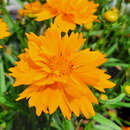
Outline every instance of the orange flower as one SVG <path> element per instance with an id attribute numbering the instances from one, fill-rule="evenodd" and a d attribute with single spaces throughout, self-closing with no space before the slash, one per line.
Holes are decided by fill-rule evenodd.
<path id="1" fill-rule="evenodd" d="M 106 71 L 96 68 L 106 61 L 105 55 L 100 53 L 99 51 L 90 51 L 90 49 L 79 51 L 80 48 L 86 39 L 83 39 L 81 34 L 77 34 L 73 33 L 70 36 L 66 35 L 62 38 L 58 30 L 56 30 L 55 27 L 51 28 L 46 31 L 45 36 L 36 36 L 34 33 L 26 34 L 28 39 L 28 44 L 29 48 L 25 49 L 25 53 L 21 54 L 19 57 L 20 61 L 16 62 L 16 66 L 10 69 L 11 72 L 10 75 L 16 78 L 16 83 L 15 81 L 14 86 L 25 85 L 30 85 L 22 92 L 17 100 L 20 100 L 24 98 L 29 99 L 29 107 L 36 107 L 36 114 L 39 116 L 41 113 L 43 111 L 50 114 L 54 113 L 59 106 L 64 116 L 71 120 L 72 111 L 78 117 L 81 111 L 87 119 L 90 115 L 94 116 L 95 114 L 94 109 L 93 111 L 92 103 L 98 103 L 96 98 L 93 94 L 88 86 L 92 86 L 100 91 L 104 92 L 104 88 L 112 88 L 115 84 L 108 80 L 111 76 L 104 73 Z"/>
<path id="2" fill-rule="evenodd" d="M 9 36 L 10 34 L 10 32 L 8 32 L 8 26 L 1 18 L 0 21 L 0 39 L 2 39 Z"/>
<path id="3" fill-rule="evenodd" d="M 128 127 L 122 126 L 122 130 L 130 130 L 130 127 Z"/>
<path id="4" fill-rule="evenodd" d="M 20 9 L 19 13 L 24 15 L 25 16 L 34 17 L 35 15 L 35 14 L 39 13 L 40 9 L 41 11 L 42 5 L 39 1 L 34 1 L 36 2 L 29 3 L 24 5 L 24 8 L 26 9 Z"/>
<path id="5" fill-rule="evenodd" d="M 18 12 L 19 16 L 24 16 L 25 15 L 24 10 L 25 9 L 19 9 Z"/>
<path id="6" fill-rule="evenodd" d="M 47 0 L 47 2 L 43 5 L 40 4 L 40 2 L 37 6 L 35 3 L 37 2 L 32 3 L 32 7 L 31 5 L 29 5 L 25 7 L 26 9 L 24 10 L 28 13 L 32 13 L 35 16 L 37 21 L 41 21 L 46 20 L 52 18 L 56 16 L 55 22 L 59 28 L 63 31 L 68 31 L 70 29 L 74 29 L 76 24 L 82 25 L 83 24 L 89 24 L 97 20 L 97 16 L 94 15 L 95 11 L 96 12 L 98 5 L 99 4 L 95 4 L 92 0 L 91 2 L 87 0 L 52 0 Z"/>
<path id="7" fill-rule="evenodd" d="M 0 49 L 3 48 L 2 44 L 1 46 L 0 44 Z"/>

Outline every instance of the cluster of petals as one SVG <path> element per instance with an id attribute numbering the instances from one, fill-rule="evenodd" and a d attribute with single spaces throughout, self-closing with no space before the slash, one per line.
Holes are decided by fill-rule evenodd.
<path id="1" fill-rule="evenodd" d="M 3 21 L 4 20 L 0 18 L 0 39 L 2 39 L 9 36 L 10 34 L 8 27 L 8 25 Z"/>
<path id="2" fill-rule="evenodd" d="M 18 10 L 19 15 L 22 16 L 28 16 L 35 17 L 35 13 L 36 14 L 40 12 L 42 8 L 42 4 L 38 1 L 33 1 L 35 2 L 25 4 L 24 7 L 24 9 L 22 9 Z"/>
<path id="3" fill-rule="evenodd" d="M 106 61 L 105 55 L 97 51 L 90 51 L 90 49 L 80 50 L 81 47 L 85 40 L 82 36 L 82 34 L 75 33 L 71 33 L 71 36 L 66 35 L 63 37 L 61 37 L 61 33 L 55 27 L 51 27 L 46 31 L 45 36 L 42 35 L 38 36 L 33 33 L 26 34 L 28 41 L 28 48 L 26 48 L 24 53 L 19 55 L 20 60 L 16 62 L 16 66 L 9 69 L 11 71 L 10 75 L 16 78 L 16 83 L 15 81 L 14 86 L 26 85 L 28 86 L 19 96 L 16 100 L 20 100 L 24 98 L 28 99 L 29 107 L 36 107 L 36 113 L 39 117 L 42 112 L 52 114 L 57 110 L 58 106 L 66 119 L 71 119 L 72 112 L 77 116 L 79 116 L 81 112 L 88 119 L 90 115 L 94 116 L 95 114 L 92 104 L 93 103 L 97 104 L 98 102 L 96 98 L 91 91 L 89 87 L 93 87 L 100 91 L 104 92 L 104 88 L 112 88 L 115 84 L 109 80 L 112 77 L 104 72 L 106 71 L 97 68 Z"/>
<path id="4" fill-rule="evenodd" d="M 47 0 L 45 4 L 42 4 L 38 1 L 33 2 L 35 3 L 27 4 L 25 6 L 25 11 L 24 9 L 25 14 L 33 14 L 33 16 L 35 16 L 37 21 L 41 21 L 46 20 L 51 18 L 56 17 L 55 20 L 56 25 L 63 31 L 66 31 L 70 29 L 74 30 L 73 29 L 75 28 L 76 24 L 82 25 L 83 24 L 89 24 L 97 20 L 97 16 L 94 15 L 95 11 L 96 12 L 98 5 L 99 4 L 95 4 L 93 1 L 83 0 Z"/>

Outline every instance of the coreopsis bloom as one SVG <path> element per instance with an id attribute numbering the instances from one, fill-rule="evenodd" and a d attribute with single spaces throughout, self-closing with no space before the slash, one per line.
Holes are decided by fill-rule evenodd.
<path id="1" fill-rule="evenodd" d="M 2 44 L 1 46 L 0 44 L 0 49 L 3 48 Z"/>
<path id="2" fill-rule="evenodd" d="M 40 2 L 37 2 L 37 6 L 35 2 L 31 4 L 26 5 L 25 7 L 25 11 L 28 15 L 28 13 L 32 13 L 36 18 L 37 21 L 41 21 L 46 20 L 52 18 L 56 16 L 55 21 L 55 22 L 57 25 L 61 30 L 62 31 L 69 31 L 67 30 L 71 29 L 73 30 L 75 28 L 76 24 L 82 25 L 83 24 L 89 24 L 97 20 L 97 16 L 94 15 L 95 11 L 96 12 L 98 5 L 99 4 L 95 4 L 93 1 L 83 0 L 47 0 L 47 2 L 45 4 L 41 5 Z"/>
<path id="3" fill-rule="evenodd" d="M 3 21 L 4 20 L 0 18 L 0 39 L 2 39 L 9 36 L 10 34 L 8 27 L 8 25 Z"/>
<path id="4" fill-rule="evenodd" d="M 15 81 L 14 86 L 25 85 L 29 86 L 18 96 L 17 101 L 25 98 L 30 100 L 28 102 L 30 107 L 36 107 L 36 113 L 39 117 L 41 115 L 42 111 L 50 114 L 54 113 L 59 106 L 65 118 L 71 119 L 72 111 L 78 117 L 81 111 L 85 117 L 89 119 L 90 115 L 94 116 L 95 114 L 92 104 L 93 103 L 97 104 L 98 102 L 96 98 L 91 91 L 89 87 L 92 86 L 98 90 L 104 92 L 104 88 L 112 88 L 114 85 L 114 83 L 108 80 L 111 76 L 103 72 L 106 71 L 96 68 L 106 61 L 105 55 L 97 51 L 90 51 L 90 49 L 87 49 L 79 51 L 81 47 L 85 40 L 82 36 L 82 34 L 78 34 L 72 33 L 70 36 L 66 35 L 62 38 L 58 30 L 51 27 L 46 31 L 45 36 L 39 35 L 41 36 L 36 36 L 34 33 L 26 34 L 28 39 L 28 49 L 25 49 L 25 53 L 19 55 L 20 61 L 16 62 L 16 66 L 10 69 L 11 72 L 10 75 L 16 78 L 16 83 Z"/>
<path id="5" fill-rule="evenodd" d="M 19 14 L 24 16 L 35 17 L 35 14 L 39 13 L 40 9 L 41 11 L 42 5 L 39 1 L 33 1 L 35 2 L 25 4 L 24 7 L 24 9 L 20 9 L 18 12 Z"/>

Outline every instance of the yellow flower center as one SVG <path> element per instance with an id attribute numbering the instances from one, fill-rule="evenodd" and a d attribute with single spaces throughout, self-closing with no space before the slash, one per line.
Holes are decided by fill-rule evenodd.
<path id="1" fill-rule="evenodd" d="M 54 74 L 58 76 L 61 76 L 72 72 L 73 68 L 73 64 L 64 57 L 62 56 L 54 56 L 50 58 L 48 62 L 48 65 L 52 72 Z"/>

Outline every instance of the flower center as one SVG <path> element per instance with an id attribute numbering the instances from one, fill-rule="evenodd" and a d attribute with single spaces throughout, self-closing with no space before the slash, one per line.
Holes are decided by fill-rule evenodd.
<path id="1" fill-rule="evenodd" d="M 61 76 L 72 72 L 73 68 L 73 64 L 64 57 L 62 56 L 55 56 L 51 57 L 48 61 L 48 65 L 52 72 L 54 74 L 58 76 Z"/>

